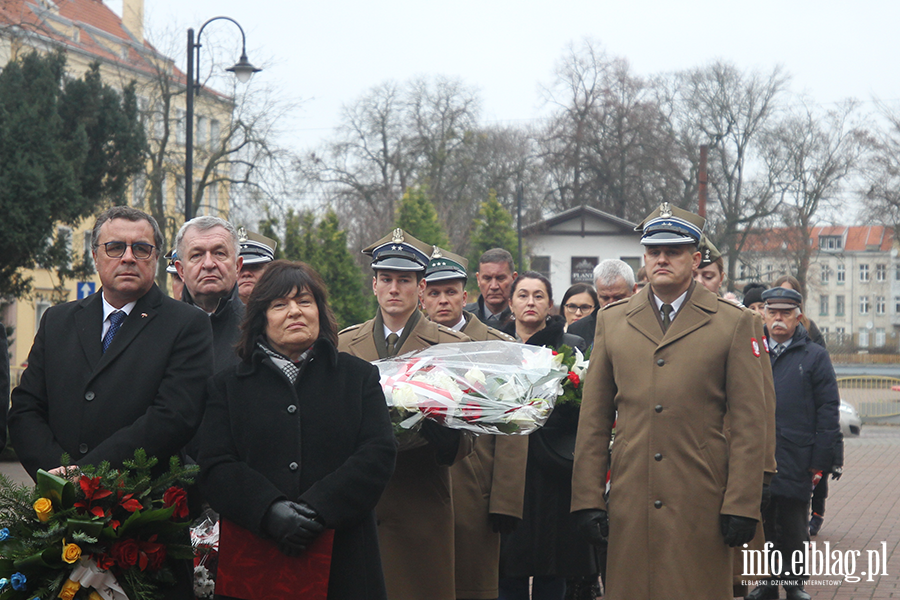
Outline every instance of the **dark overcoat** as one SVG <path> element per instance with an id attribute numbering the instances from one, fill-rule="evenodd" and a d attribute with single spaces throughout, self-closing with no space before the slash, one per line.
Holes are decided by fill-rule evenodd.
<path id="1" fill-rule="evenodd" d="M 834 462 L 834 450 L 838 443 L 840 433 L 839 416 L 840 399 L 835 376 L 827 351 L 811 341 L 802 325 L 798 324 L 790 345 L 779 357 L 771 356 L 776 396 L 775 428 L 776 432 L 776 457 L 778 468 L 770 487 L 772 495 L 789 497 L 804 501 L 809 500 L 812 487 L 812 469 L 828 471 Z"/>
<path id="2" fill-rule="evenodd" d="M 103 314 L 101 293 L 48 309 L 43 316 L 19 386 L 13 391 L 9 422 L 11 440 L 25 469 L 34 477 L 37 470 L 58 468 L 63 451 L 69 454 L 74 464 L 83 465 L 108 461 L 114 466 L 132 458 L 137 447 L 158 458 L 161 468 L 168 468 L 169 457 L 177 454 L 194 435 L 202 419 L 206 382 L 213 369 L 212 336 L 208 317 L 200 310 L 165 296 L 155 284 L 134 306 L 106 353 L 100 352 Z"/>
<path id="3" fill-rule="evenodd" d="M 613 600 L 680 598 L 724 599 L 732 597 L 731 549 L 725 544 L 720 527 L 720 515 L 735 515 L 758 520 L 766 450 L 766 400 L 760 363 L 764 358 L 753 314 L 693 283 L 687 298 L 665 334 L 648 286 L 627 300 L 611 304 L 598 313 L 595 339 L 585 383 L 575 454 L 572 510 L 596 509 L 609 510 L 610 526 L 607 566 L 607 597 Z M 604 498 L 603 480 L 610 468 L 609 502 Z M 725 438 L 725 413 L 730 413 L 731 436 Z M 609 461 L 609 444 L 614 421 L 617 432 Z"/>
<path id="4" fill-rule="evenodd" d="M 294 385 L 261 349 L 255 352 L 249 361 L 222 371 L 210 380 L 207 410 L 199 435 L 200 486 L 212 508 L 226 518 L 260 536 L 262 519 L 272 502 L 282 499 L 306 502 L 322 517 L 327 527 L 335 531 L 328 599 L 333 600 L 386 599 L 373 511 L 393 471 L 396 452 L 394 438 L 376 367 L 364 361 L 338 351 L 330 341 L 319 339 Z"/>
<path id="5" fill-rule="evenodd" d="M 376 509 L 379 539 L 388 594 L 392 600 L 455 600 L 454 549 L 454 518 L 449 465 L 439 463 L 436 452 L 430 443 L 399 451 L 395 471 Z M 439 343 L 454 343 L 470 341 L 467 336 L 421 317 L 399 350 L 398 355 L 429 347 Z M 375 326 L 382 327 L 374 317 L 365 323 L 347 328 L 339 333 L 339 349 L 369 361 L 379 360 L 379 356 L 375 341 Z M 464 436 L 454 463 L 472 451 L 471 437 Z"/>
<path id="6" fill-rule="evenodd" d="M 484 435 L 475 437 L 474 451 L 451 467 L 452 488 L 455 523 L 456 590 L 458 598 L 475 599 L 497 599 L 499 591 L 498 573 L 500 548 L 500 534 L 493 531 L 489 514 L 505 515 L 521 519 L 524 501 L 525 474 L 528 449 L 528 437 L 515 435 Z M 515 342 L 514 338 L 486 325 L 469 313 L 464 313 L 467 322 L 461 331 L 475 341 L 499 340 Z"/>
<path id="7" fill-rule="evenodd" d="M 550 576 L 572 578 L 599 574 L 600 567 L 596 549 L 580 537 L 570 515 L 572 462 L 579 409 L 570 403 L 556 406 L 544 426 L 528 436 L 529 443 L 526 472 L 524 505 L 522 522 L 513 532 L 502 537 L 500 572 L 503 577 Z M 582 338 L 563 332 L 564 317 L 556 315 L 549 318 L 546 327 L 532 335 L 527 344 L 558 348 L 564 344 L 583 351 L 585 344 Z M 514 333 L 514 324 L 507 330 Z"/>
<path id="8" fill-rule="evenodd" d="M 240 327 L 244 318 L 245 307 L 239 296 L 239 289 L 236 284 L 230 294 L 220 300 L 215 311 L 208 316 L 212 327 L 213 337 L 214 363 L 214 371 L 218 372 L 228 367 L 236 365 L 240 362 L 235 347 L 240 337 Z M 192 306 L 196 306 L 190 293 L 185 285 L 181 299 Z"/>

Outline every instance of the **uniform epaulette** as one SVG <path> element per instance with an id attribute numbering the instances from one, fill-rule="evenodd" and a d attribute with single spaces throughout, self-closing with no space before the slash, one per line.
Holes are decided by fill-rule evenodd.
<path id="1" fill-rule="evenodd" d="M 462 341 L 469 338 L 464 334 L 455 330 L 442 325 L 436 323 L 437 326 L 440 332 L 448 334 L 459 339 Z"/>
<path id="2" fill-rule="evenodd" d="M 717 300 L 721 303 L 740 310 L 751 310 L 748 308 L 740 305 L 730 300 L 724 298 L 720 296 L 717 296 Z"/>
<path id="3" fill-rule="evenodd" d="M 362 323 L 358 324 L 356 324 L 348 327 L 342 330 L 338 333 L 339 336 L 349 332 L 351 332 L 361 327 Z"/>
<path id="4" fill-rule="evenodd" d="M 629 298 L 624 298 L 613 302 L 608 304 L 602 308 L 600 309 L 602 310 L 628 302 L 631 298 L 632 297 L 627 297 Z"/>

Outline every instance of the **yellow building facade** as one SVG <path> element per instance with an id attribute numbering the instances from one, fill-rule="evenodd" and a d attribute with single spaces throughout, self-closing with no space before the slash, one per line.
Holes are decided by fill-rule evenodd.
<path id="1" fill-rule="evenodd" d="M 0 4 L 0 67 L 31 51 L 49 52 L 62 48 L 67 56 L 67 73 L 74 78 L 81 78 L 92 63 L 99 62 L 102 80 L 119 90 L 135 80 L 139 108 L 150 151 L 145 172 L 133 179 L 126 202 L 157 217 L 168 245 L 172 245 L 175 232 L 184 220 L 185 76 L 168 57 L 159 52 L 143 38 L 143 0 L 123 0 L 123 14 L 121 18 L 100 0 L 3 0 Z M 43 312 L 52 305 L 77 299 L 101 287 L 97 275 L 61 284 L 53 270 L 37 269 L 26 273 L 32 280 L 32 294 L 8 304 L 2 315 L 3 324 L 15 327 L 14 341 L 10 348 L 11 379 L 14 386 L 25 364 Z M 207 163 L 228 140 L 234 105 L 230 98 L 204 88 L 194 93 L 194 185 L 203 176 Z M 205 183 L 200 203 L 194 200 L 193 215 L 209 214 L 227 218 L 230 204 L 230 188 L 226 182 Z M 57 235 L 67 237 L 75 261 L 79 263 L 85 252 L 90 253 L 90 231 L 95 219 L 89 218 L 73 227 L 59 225 Z M 216 168 L 206 173 L 210 181 L 218 179 Z"/>

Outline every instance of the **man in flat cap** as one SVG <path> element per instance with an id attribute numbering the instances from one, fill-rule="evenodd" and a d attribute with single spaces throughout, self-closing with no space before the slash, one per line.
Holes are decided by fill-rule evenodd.
<path id="1" fill-rule="evenodd" d="M 528 445 L 528 437 L 481 435 L 475 438 L 474 451 L 451 467 L 453 504 L 455 516 L 455 544 L 456 598 L 461 599 L 490 599 L 499 597 L 500 532 L 513 529 L 522 517 Z M 466 301 L 467 259 L 435 246 L 425 274 L 426 285 L 421 301 L 428 318 L 432 321 L 464 333 L 474 341 L 496 340 L 514 342 L 514 338 L 483 323 L 472 314 L 463 310 Z"/>
<path id="2" fill-rule="evenodd" d="M 802 299 L 801 293 L 791 289 L 776 287 L 764 291 L 765 317 L 770 344 L 770 358 L 774 375 L 776 395 L 776 457 L 778 469 L 770 485 L 771 501 L 763 513 L 766 542 L 771 542 L 784 560 L 778 574 L 771 567 L 769 572 L 777 575 L 752 591 L 747 597 L 753 600 L 773 600 L 779 597 L 778 582 L 785 588 L 787 600 L 808 600 L 811 596 L 803 590 L 802 564 L 798 573 L 793 573 L 794 561 L 788 559 L 797 550 L 803 555 L 804 543 L 809 541 L 807 518 L 814 473 L 830 470 L 834 460 L 833 452 L 840 432 L 839 419 L 839 395 L 835 375 L 827 351 L 810 340 L 808 333 L 800 322 Z"/>
<path id="3" fill-rule="evenodd" d="M 238 277 L 238 289 L 241 302 L 246 305 L 250 295 L 259 279 L 265 271 L 269 263 L 273 261 L 277 242 L 267 237 L 240 227 L 238 233 L 240 248 L 239 254 L 243 261 Z"/>
<path id="4" fill-rule="evenodd" d="M 454 521 L 451 494 L 450 466 L 472 450 L 472 437 L 459 431 L 447 429 L 430 420 L 424 420 L 420 440 L 400 447 L 395 471 L 376 509 L 379 538 L 388 597 L 407 600 L 455 600 L 454 569 Z M 375 317 L 367 322 L 347 328 L 339 333 L 339 350 L 370 361 L 391 357 L 445 342 L 466 342 L 470 339 L 463 334 L 428 320 L 417 310 L 421 292 L 425 289 L 424 273 L 433 249 L 399 228 L 362 251 L 372 257 L 373 291 L 379 306 Z"/>
<path id="5" fill-rule="evenodd" d="M 166 272 L 171 276 L 172 294 L 172 298 L 180 301 L 183 295 L 184 283 L 176 268 L 175 263 L 177 259 L 177 253 L 175 249 L 173 249 L 163 257 L 168 261 Z"/>
<path id="6" fill-rule="evenodd" d="M 751 540 L 759 518 L 765 450 L 765 404 L 761 373 L 759 340 L 755 339 L 753 315 L 696 284 L 691 277 L 701 258 L 698 248 L 705 220 L 665 202 L 639 225 L 649 285 L 627 300 L 611 304 L 598 313 L 593 351 L 586 377 L 575 451 L 572 509 L 584 535 L 596 543 L 608 534 L 607 597 L 611 600 L 638 600 L 664 598 L 731 599 L 731 549 Z M 725 413 L 731 414 L 732 435 L 725 439 Z M 604 499 L 604 477 L 610 469 L 610 497 Z M 609 461 L 611 430 L 617 418 L 616 436 Z"/>

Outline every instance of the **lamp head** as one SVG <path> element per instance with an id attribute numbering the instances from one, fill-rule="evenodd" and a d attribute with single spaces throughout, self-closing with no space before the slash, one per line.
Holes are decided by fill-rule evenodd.
<path id="1" fill-rule="evenodd" d="M 254 73 L 261 71 L 261 69 L 257 68 L 249 62 L 246 53 L 242 53 L 238 63 L 231 67 L 226 69 L 226 71 L 233 72 L 240 83 L 247 83 Z"/>

